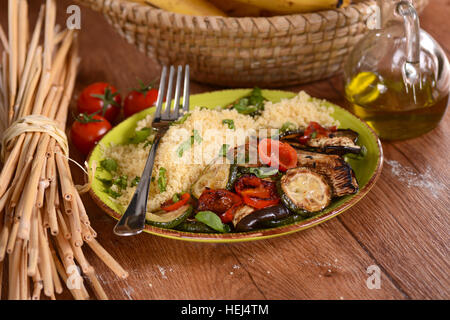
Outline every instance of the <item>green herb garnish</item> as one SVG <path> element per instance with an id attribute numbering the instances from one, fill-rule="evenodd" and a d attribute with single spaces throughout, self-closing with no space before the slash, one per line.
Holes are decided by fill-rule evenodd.
<path id="1" fill-rule="evenodd" d="M 108 158 L 105 159 L 100 161 L 100 166 L 105 170 L 111 173 L 116 171 L 118 167 L 118 166 L 117 162 L 114 159 Z"/>
<path id="2" fill-rule="evenodd" d="M 130 186 L 133 187 L 138 185 L 140 181 L 140 177 L 138 176 L 137 176 L 131 181 Z"/>
<path id="3" fill-rule="evenodd" d="M 149 136 L 150 136 L 153 131 L 151 128 L 146 128 L 148 127 L 137 130 L 136 129 L 134 136 L 129 139 L 129 143 L 132 144 L 137 144 L 145 142 Z"/>
<path id="4" fill-rule="evenodd" d="M 223 144 L 220 150 L 219 155 L 219 156 L 224 157 L 228 156 L 227 155 L 228 150 L 230 146 L 227 144 Z"/>
<path id="5" fill-rule="evenodd" d="M 194 139 L 197 143 L 201 143 L 202 141 L 202 139 L 197 130 L 193 130 L 193 135 Z"/>
<path id="6" fill-rule="evenodd" d="M 223 224 L 221 220 L 214 212 L 210 211 L 200 211 L 202 212 L 198 212 L 195 216 L 195 219 L 205 224 L 213 229 L 222 233 L 227 233 L 231 231 L 229 226 L 225 224 Z"/>
<path id="7" fill-rule="evenodd" d="M 191 114 L 189 113 L 185 113 L 181 118 L 176 121 L 175 121 L 170 125 L 183 124 Z"/>
<path id="8" fill-rule="evenodd" d="M 116 185 L 122 190 L 127 188 L 128 182 L 128 177 L 126 175 L 122 175 L 115 179 L 113 179 L 112 184 Z"/>
<path id="9" fill-rule="evenodd" d="M 172 198 L 172 202 L 175 203 L 179 201 L 180 200 L 180 196 L 182 196 L 178 193 L 176 193 Z"/>
<path id="10" fill-rule="evenodd" d="M 192 144 L 193 146 L 195 142 L 200 143 L 202 142 L 202 139 L 197 130 L 193 130 L 193 135 L 187 140 L 178 146 L 177 151 L 176 151 L 178 155 L 181 158 L 183 156 L 184 152 L 191 148 Z"/>
<path id="11" fill-rule="evenodd" d="M 106 188 L 107 188 L 111 187 L 113 183 L 112 184 L 112 180 L 108 179 L 104 179 L 99 177 L 95 177 L 101 182 L 102 182 L 103 186 Z"/>
<path id="12" fill-rule="evenodd" d="M 296 128 L 295 124 L 294 124 L 291 122 L 285 122 L 282 126 L 280 130 L 281 133 L 284 133 L 288 131 Z"/>
<path id="13" fill-rule="evenodd" d="M 264 103 L 265 99 L 262 95 L 262 91 L 256 86 L 252 91 L 249 96 L 239 99 L 232 107 L 237 111 L 242 114 L 253 116 L 259 115 L 264 109 Z"/>
<path id="14" fill-rule="evenodd" d="M 242 98 L 235 104 L 234 104 L 233 108 L 241 114 L 250 115 L 258 111 L 257 107 L 255 106 L 251 106 L 250 104 L 250 100 L 247 98 Z"/>
<path id="15" fill-rule="evenodd" d="M 166 190 L 167 183 L 166 178 L 166 169 L 163 167 L 162 166 L 159 170 L 158 185 L 158 186 L 160 193 L 165 192 Z"/>
<path id="16" fill-rule="evenodd" d="M 317 136 L 317 132 L 313 131 L 315 132 L 312 132 L 311 137 L 311 139 L 315 139 Z"/>
<path id="17" fill-rule="evenodd" d="M 105 190 L 104 188 L 104 192 L 108 194 L 110 196 L 115 199 L 121 196 L 121 193 L 115 191 L 110 188 L 106 188 Z"/>
<path id="18" fill-rule="evenodd" d="M 230 119 L 224 119 L 223 121 L 222 119 L 222 124 L 227 124 L 229 129 L 234 130 L 235 130 L 235 127 L 234 120 Z"/>

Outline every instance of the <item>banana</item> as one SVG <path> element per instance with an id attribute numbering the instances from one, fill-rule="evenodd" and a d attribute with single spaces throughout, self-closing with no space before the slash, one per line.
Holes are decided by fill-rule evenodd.
<path id="1" fill-rule="evenodd" d="M 241 3 L 235 0 L 208 0 L 218 8 L 223 11 L 228 15 L 234 17 L 257 17 L 262 15 L 262 9 L 252 5 Z"/>
<path id="2" fill-rule="evenodd" d="M 145 2 L 160 8 L 164 10 L 176 13 L 184 14 L 188 15 L 209 16 L 227 16 L 226 13 L 219 9 L 209 2 L 205 0 L 145 0 Z M 132 0 L 135 2 L 142 2 L 142 0 Z"/>
<path id="3" fill-rule="evenodd" d="M 348 6 L 351 1 L 349 0 L 234 0 L 240 3 L 250 5 L 269 11 L 282 14 L 302 13 L 330 9 L 334 9 L 340 7 Z"/>

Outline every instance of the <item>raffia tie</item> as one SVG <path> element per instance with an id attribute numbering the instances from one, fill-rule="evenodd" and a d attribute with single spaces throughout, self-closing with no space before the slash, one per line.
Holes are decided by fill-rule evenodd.
<path id="1" fill-rule="evenodd" d="M 60 129 L 57 122 L 51 119 L 41 115 L 29 115 L 19 119 L 12 123 L 10 127 L 4 131 L 3 137 L 1 143 L 1 156 L 3 160 L 5 159 L 6 151 L 8 143 L 25 132 L 39 132 L 48 134 L 55 139 L 63 152 L 63 155 L 82 169 L 88 177 L 88 182 L 84 185 L 75 185 L 79 193 L 86 193 L 90 188 L 93 176 L 96 168 L 95 163 L 91 170 L 86 162 L 86 169 L 84 168 L 74 160 L 69 157 L 69 149 L 67 136 L 64 131 Z"/>

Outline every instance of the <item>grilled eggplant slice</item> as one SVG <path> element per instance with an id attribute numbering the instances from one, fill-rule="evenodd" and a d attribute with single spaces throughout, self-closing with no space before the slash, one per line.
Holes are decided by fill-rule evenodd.
<path id="1" fill-rule="evenodd" d="M 241 232 L 246 232 L 264 228 L 264 223 L 274 220 L 278 220 L 283 219 L 291 215 L 290 211 L 286 207 L 281 205 L 274 206 L 258 210 L 245 206 L 239 213 L 239 217 L 237 218 L 237 212 L 235 213 L 236 223 L 233 218 L 233 224 L 235 225 L 236 231 Z"/>
<path id="2" fill-rule="evenodd" d="M 328 137 L 312 138 L 307 141 L 306 145 L 300 143 L 299 138 L 303 136 L 304 132 L 302 131 L 290 131 L 285 133 L 280 136 L 281 140 L 290 144 L 294 147 L 300 149 L 308 150 L 330 154 L 342 155 L 350 153 L 355 154 L 360 154 L 362 149 L 357 143 L 359 136 L 358 132 L 348 129 L 340 129 L 329 134 Z"/>
<path id="3" fill-rule="evenodd" d="M 278 183 L 278 190 L 282 203 L 293 212 L 301 215 L 308 216 L 308 213 L 317 212 L 322 210 L 329 205 L 332 195 L 330 186 L 323 176 L 307 168 L 296 168 L 288 170 Z"/>
<path id="4" fill-rule="evenodd" d="M 306 167 L 326 177 L 328 182 L 332 188 L 333 196 L 338 197 L 351 194 L 358 192 L 359 187 L 353 170 L 349 164 L 344 161 L 341 157 L 334 155 L 323 154 L 305 151 L 297 149 L 298 165 L 302 167 Z"/>

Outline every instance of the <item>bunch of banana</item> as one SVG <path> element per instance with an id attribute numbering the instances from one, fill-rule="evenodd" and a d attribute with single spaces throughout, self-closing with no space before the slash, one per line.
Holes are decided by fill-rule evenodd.
<path id="1" fill-rule="evenodd" d="M 323 10 L 332 9 L 348 6 L 352 0 L 130 0 L 134 2 L 151 4 L 164 10 L 172 12 L 190 15 L 209 16 L 225 16 L 246 17 L 265 16 L 281 14 L 283 15 L 288 14 L 312 12 Z"/>
<path id="2" fill-rule="evenodd" d="M 308 12 L 312 12 L 329 9 L 335 9 L 341 7 L 348 6 L 351 1 L 349 0 L 234 0 L 240 3 L 254 6 L 273 13 L 284 14 L 304 13 Z"/>
<path id="3" fill-rule="evenodd" d="M 130 1 L 141 3 L 145 3 L 153 5 L 164 10 L 176 13 L 184 14 L 188 15 L 209 16 L 227 16 L 227 14 L 212 4 L 212 3 L 205 0 L 132 0 Z"/>
<path id="4" fill-rule="evenodd" d="M 264 15 L 263 9 L 253 5 L 240 2 L 236 0 L 209 0 L 211 3 L 231 17 L 258 17 Z"/>

